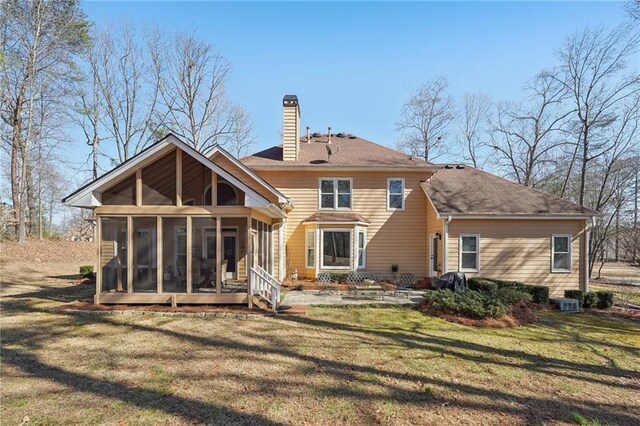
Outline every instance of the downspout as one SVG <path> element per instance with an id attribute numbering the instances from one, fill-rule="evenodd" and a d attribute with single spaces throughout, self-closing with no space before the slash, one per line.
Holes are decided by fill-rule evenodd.
<path id="1" fill-rule="evenodd" d="M 443 264 L 442 268 L 444 273 L 442 274 L 447 273 L 448 251 L 448 226 L 452 219 L 453 218 L 449 215 L 444 223 L 443 230 Z"/>
<path id="2" fill-rule="evenodd" d="M 584 264 L 584 291 L 587 292 L 589 291 L 590 279 L 589 268 L 590 246 L 590 238 L 591 230 L 594 226 L 595 228 L 596 220 L 595 216 L 591 216 L 591 222 L 590 226 L 586 220 L 585 233 L 585 247 L 584 251 L 585 255 Z"/>

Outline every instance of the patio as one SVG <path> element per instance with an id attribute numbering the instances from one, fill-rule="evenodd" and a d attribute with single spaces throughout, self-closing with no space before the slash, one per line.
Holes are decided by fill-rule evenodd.
<path id="1" fill-rule="evenodd" d="M 353 297 L 349 292 L 337 292 L 327 293 L 320 290 L 293 290 L 286 293 L 282 301 L 281 305 L 285 306 L 300 305 L 329 305 L 334 306 L 363 305 L 374 303 L 378 304 L 399 305 L 410 305 L 420 303 L 423 299 L 424 290 L 413 290 L 403 294 L 397 294 L 395 297 L 391 291 L 386 292 L 382 298 L 378 297 L 358 295 L 357 297 Z"/>

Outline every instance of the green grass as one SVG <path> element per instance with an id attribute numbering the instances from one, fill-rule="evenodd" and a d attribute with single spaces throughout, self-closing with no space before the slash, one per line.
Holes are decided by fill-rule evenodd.
<path id="1" fill-rule="evenodd" d="M 2 350 L 0 402 L 3 424 L 20 424 L 27 415 L 33 424 L 345 424 L 574 424 L 579 417 L 589 424 L 635 424 L 640 416 L 640 323 L 590 314 L 565 314 L 554 311 L 541 312 L 538 324 L 512 329 L 480 329 L 446 322 L 407 308 L 349 308 L 311 307 L 307 316 L 282 316 L 257 320 L 229 318 L 111 316 L 46 313 L 43 308 L 73 297 L 73 289 L 63 282 L 52 282 L 43 291 L 2 295 Z"/>

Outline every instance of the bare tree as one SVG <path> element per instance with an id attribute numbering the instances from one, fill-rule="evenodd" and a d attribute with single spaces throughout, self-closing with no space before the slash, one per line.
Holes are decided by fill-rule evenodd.
<path id="1" fill-rule="evenodd" d="M 505 103 L 499 106 L 497 115 L 492 124 L 492 136 L 490 145 L 497 155 L 493 160 L 497 165 L 507 170 L 507 174 L 525 186 L 533 187 L 537 185 L 546 174 L 546 168 L 553 165 L 554 151 L 566 143 L 563 126 L 567 118 L 573 112 L 562 107 L 562 102 L 567 95 L 563 85 L 558 83 L 550 73 L 542 72 L 535 76 L 525 88 L 527 96 L 521 104 Z"/>
<path id="2" fill-rule="evenodd" d="M 480 93 L 466 93 L 464 96 L 462 111 L 458 118 L 458 124 L 459 134 L 458 141 L 465 161 L 469 161 L 475 168 L 479 167 L 480 159 L 480 150 L 487 145 L 486 140 L 483 140 L 487 132 L 486 126 L 491 106 L 491 100 L 487 95 Z"/>
<path id="3" fill-rule="evenodd" d="M 210 44 L 197 40 L 193 35 L 177 34 L 167 43 L 157 43 L 152 48 L 152 55 L 159 66 L 155 67 L 159 74 L 159 91 L 164 109 L 165 117 L 160 120 L 165 128 L 184 139 L 198 151 L 206 151 L 216 144 L 223 144 L 237 131 L 234 119 L 238 117 L 226 98 L 226 85 L 230 70 L 230 66 L 220 53 Z"/>
<path id="4" fill-rule="evenodd" d="M 396 124 L 396 129 L 401 135 L 398 147 L 402 151 L 415 156 L 423 157 L 425 161 L 433 160 L 444 153 L 444 140 L 447 128 L 453 118 L 454 105 L 452 97 L 447 93 L 448 87 L 448 80 L 443 77 L 438 77 L 421 85 L 403 106 L 400 119 Z"/>
<path id="5" fill-rule="evenodd" d="M 610 31 L 602 29 L 586 29 L 568 38 L 559 53 L 563 72 L 555 79 L 563 85 L 571 97 L 577 123 L 577 131 L 576 160 L 580 166 L 579 179 L 578 200 L 580 204 L 584 204 L 590 163 L 614 148 L 605 137 L 606 129 L 616 118 L 618 105 L 640 91 L 640 74 L 635 70 L 626 74 L 628 61 L 634 58 L 640 41 L 640 37 L 632 26 L 624 25 Z M 569 177 L 572 173 L 572 167 L 566 172 Z"/>
<path id="6" fill-rule="evenodd" d="M 38 125 L 37 105 L 52 107 L 60 104 L 65 93 L 66 84 L 75 74 L 74 58 L 88 43 L 88 23 L 77 2 L 72 0 L 63 2 L 40 0 L 35 1 L 13 0 L 0 4 L 0 41 L 2 45 L 2 59 L 0 63 L 0 113 L 3 125 L 11 128 L 1 133 L 10 136 L 10 176 L 13 207 L 17 217 L 19 242 L 24 242 L 26 237 L 27 209 L 32 202 L 27 203 L 33 183 L 30 162 Z"/>
<path id="7" fill-rule="evenodd" d="M 246 110 L 239 106 L 235 106 L 232 110 L 232 121 L 234 124 L 234 131 L 228 138 L 226 145 L 232 154 L 237 158 L 241 158 L 249 154 L 251 147 L 255 144 L 256 139 L 250 115 Z"/>
<path id="8" fill-rule="evenodd" d="M 143 149 L 154 140 L 154 133 L 157 127 L 155 119 L 158 105 L 160 87 L 157 73 L 154 68 L 154 64 L 148 53 L 147 46 L 138 41 L 140 36 L 126 22 L 118 27 L 110 26 L 94 33 L 94 42 L 98 48 L 91 54 L 87 56 L 90 71 L 89 78 L 98 90 L 101 100 L 100 111 L 92 110 L 92 98 L 87 99 L 89 115 L 98 113 L 104 127 L 105 136 L 94 140 L 92 132 L 89 133 L 91 139 L 87 142 L 91 144 L 106 137 L 115 143 L 118 158 L 114 160 L 120 164 Z M 89 123 L 91 129 L 93 125 Z"/>

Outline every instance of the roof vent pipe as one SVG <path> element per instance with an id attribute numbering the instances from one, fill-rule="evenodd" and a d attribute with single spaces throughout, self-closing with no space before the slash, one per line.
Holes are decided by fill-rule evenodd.
<path id="1" fill-rule="evenodd" d="M 310 143 L 311 135 L 310 128 L 308 125 L 306 128 L 306 142 L 309 143 Z"/>
<path id="2" fill-rule="evenodd" d="M 331 127 L 328 127 L 327 142 L 327 143 L 331 144 Z"/>

